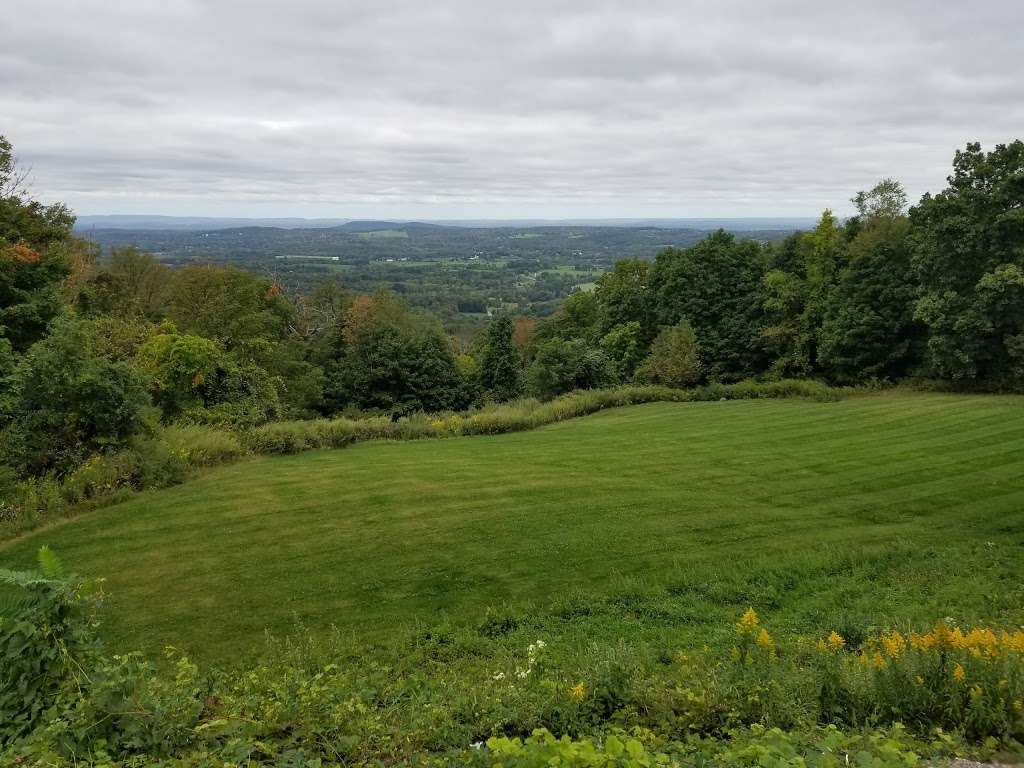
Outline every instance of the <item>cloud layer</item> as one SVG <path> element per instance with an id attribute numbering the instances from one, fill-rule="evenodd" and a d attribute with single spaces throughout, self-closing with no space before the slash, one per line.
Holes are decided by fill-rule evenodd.
<path id="1" fill-rule="evenodd" d="M 850 194 L 890 174 L 902 180 L 913 197 L 942 186 L 954 149 L 973 139 L 990 144 L 1024 136 L 1024 79 L 1019 75 L 1024 6 L 1018 1 L 963 3 L 864 1 L 854 4 L 744 0 L 708 2 L 468 2 L 169 0 L 6 0 L 13 29 L 0 48 L 0 131 L 11 139 L 42 198 L 65 200 L 81 213 L 453 217 L 805 215 L 829 206 L 845 212 Z"/>

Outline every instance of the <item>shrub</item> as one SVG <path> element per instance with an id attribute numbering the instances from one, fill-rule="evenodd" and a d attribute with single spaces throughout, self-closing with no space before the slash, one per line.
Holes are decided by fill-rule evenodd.
<path id="1" fill-rule="evenodd" d="M 62 471 L 72 468 L 93 452 L 116 450 L 126 445 L 132 436 L 148 429 L 152 407 L 141 376 L 127 364 L 112 362 L 93 353 L 88 323 L 68 318 L 55 321 L 51 334 L 31 348 L 15 377 L 14 389 L 17 393 L 12 415 L 21 432 L 19 465 L 36 474 L 52 468 Z"/>
<path id="2" fill-rule="evenodd" d="M 62 565 L 45 546 L 39 552 L 40 573 L 0 571 L 0 585 L 10 597 L 0 604 L 0 747 L 29 731 L 47 711 L 61 703 L 67 707 L 81 691 L 87 680 L 87 670 L 93 668 L 98 650 L 92 612 L 96 584 L 64 577 Z"/>
<path id="3" fill-rule="evenodd" d="M 182 424 L 164 427 L 158 437 L 172 452 L 183 455 L 189 464 L 195 466 L 209 466 L 225 462 L 238 457 L 245 452 L 240 441 L 234 433 L 212 427 L 193 424 Z"/>
<path id="4" fill-rule="evenodd" d="M 248 431 L 245 435 L 246 444 L 254 453 L 267 454 L 281 454 L 294 453 L 315 448 L 321 447 L 319 429 L 321 421 L 290 421 L 288 422 L 272 422 Z"/>
<path id="5" fill-rule="evenodd" d="M 636 375 L 638 381 L 653 384 L 660 384 L 673 387 L 685 387 L 695 385 L 701 379 L 701 365 L 699 347 L 695 333 L 689 323 L 684 321 L 673 327 L 662 330 L 653 342 L 650 353 L 637 370 Z"/>

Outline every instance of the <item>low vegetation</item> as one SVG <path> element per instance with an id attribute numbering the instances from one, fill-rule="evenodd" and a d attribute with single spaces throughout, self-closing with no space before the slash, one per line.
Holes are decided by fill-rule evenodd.
<path id="1" fill-rule="evenodd" d="M 568 656 L 559 639 L 536 639 L 523 646 L 524 637 L 547 635 L 552 627 L 509 615 L 487 615 L 474 629 L 416 632 L 392 650 L 371 650 L 357 657 L 344 640 L 301 638 L 269 646 L 260 664 L 232 672 L 205 670 L 180 652 L 169 649 L 162 672 L 138 655 L 104 655 L 94 633 L 95 586 L 60 576 L 53 555 L 42 549 L 42 574 L 0 572 L 0 582 L 22 591 L 21 601 L 0 626 L 7 669 L 32 682 L 28 688 L 0 690 L 0 755 L 13 764 L 97 763 L 107 765 L 364 765 L 393 764 L 506 766 L 799 765 L 916 766 L 925 758 L 1001 753 L 1024 740 L 1024 632 L 980 627 L 964 630 L 946 620 L 925 631 L 895 628 L 847 639 L 835 631 L 816 637 L 783 636 L 748 607 L 718 643 L 694 649 L 666 647 L 658 653 L 629 642 Z"/>

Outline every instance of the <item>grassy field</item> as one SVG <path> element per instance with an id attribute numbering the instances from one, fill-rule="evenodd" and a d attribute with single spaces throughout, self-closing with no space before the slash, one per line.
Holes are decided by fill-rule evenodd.
<path id="1" fill-rule="evenodd" d="M 752 604 L 778 628 L 798 632 L 836 626 L 848 636 L 903 619 L 927 624 L 939 617 L 1024 624 L 1024 398 L 885 393 L 829 403 L 779 400 L 644 405 L 610 411 L 524 433 L 485 437 L 358 445 L 349 449 L 251 460 L 211 471 L 182 486 L 148 494 L 29 536 L 0 549 L 0 566 L 30 566 L 37 547 L 48 543 L 77 573 L 107 578 L 106 630 L 115 646 L 153 651 L 168 643 L 215 660 L 233 659 L 262 642 L 263 632 L 288 633 L 299 622 L 315 632 L 333 625 L 363 642 L 383 641 L 405 627 L 480 622 L 489 608 L 559 624 L 580 643 L 625 636 L 701 644 L 716 632 L 730 632 L 738 612 Z"/>
<path id="2" fill-rule="evenodd" d="M 387 239 L 407 239 L 409 236 L 405 230 L 387 229 L 383 230 L 375 230 L 357 233 L 359 237 L 364 240 Z"/>

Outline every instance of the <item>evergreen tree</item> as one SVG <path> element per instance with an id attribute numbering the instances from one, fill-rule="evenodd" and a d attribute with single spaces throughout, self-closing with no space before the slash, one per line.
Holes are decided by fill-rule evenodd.
<path id="1" fill-rule="evenodd" d="M 522 361 L 521 356 L 513 341 L 515 325 L 511 317 L 503 315 L 492 320 L 488 327 L 480 365 L 480 381 L 486 397 L 492 400 L 500 402 L 514 399 L 522 394 Z"/>

